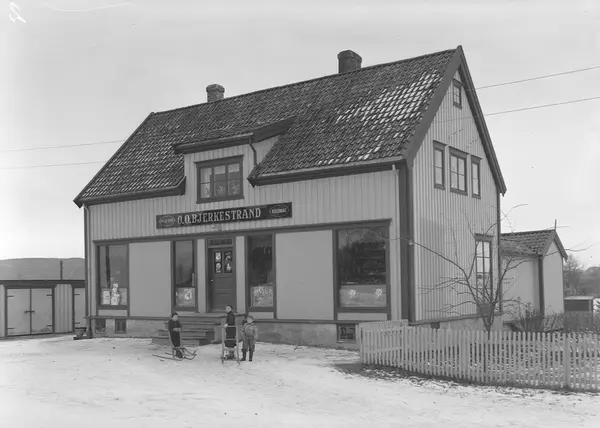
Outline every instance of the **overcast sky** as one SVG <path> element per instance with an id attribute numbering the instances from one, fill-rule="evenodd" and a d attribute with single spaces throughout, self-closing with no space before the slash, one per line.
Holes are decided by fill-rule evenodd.
<path id="1" fill-rule="evenodd" d="M 226 87 L 225 97 L 336 73 L 338 52 L 349 48 L 363 56 L 363 67 L 463 46 L 474 83 L 478 87 L 600 65 L 600 2 L 596 0 L 430 1 L 312 1 L 50 0 L 15 0 L 2 24 L 0 133 L 0 258 L 83 256 L 83 213 L 72 201 L 103 163 L 43 168 L 26 168 L 32 166 L 106 161 L 149 113 L 205 102 L 207 84 L 218 83 Z M 517 231 L 552 227 L 556 218 L 564 247 L 581 251 L 577 255 L 585 265 L 600 265 L 600 99 L 541 109 L 490 116 L 486 119 L 508 189 L 502 203 L 504 211 L 526 203 L 510 213 L 511 228 Z M 600 69 L 477 91 L 485 114 L 600 96 Z M 118 143 L 47 150 L 9 152 L 5 150 L 111 141 Z"/>

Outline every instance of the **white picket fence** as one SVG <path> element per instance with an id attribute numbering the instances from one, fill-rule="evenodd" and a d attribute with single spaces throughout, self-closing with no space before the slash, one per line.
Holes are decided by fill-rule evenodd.
<path id="1" fill-rule="evenodd" d="M 490 385 L 524 386 L 556 389 L 563 388 L 579 391 L 600 391 L 600 335 L 590 334 L 527 333 L 503 331 L 495 331 L 488 334 L 484 331 L 435 329 L 427 327 L 408 327 L 404 321 L 362 322 L 358 327 L 361 364 L 395 367 L 423 375 L 467 381 Z"/>

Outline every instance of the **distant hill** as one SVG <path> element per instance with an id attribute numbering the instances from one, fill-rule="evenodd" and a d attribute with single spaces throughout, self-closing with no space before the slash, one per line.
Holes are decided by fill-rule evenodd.
<path id="1" fill-rule="evenodd" d="M 0 260 L 0 280 L 56 280 L 60 279 L 60 260 L 63 260 L 63 279 L 80 280 L 85 279 L 85 264 L 83 258 L 71 258 L 67 259 L 51 258 L 25 258 L 21 259 L 16 259 Z"/>

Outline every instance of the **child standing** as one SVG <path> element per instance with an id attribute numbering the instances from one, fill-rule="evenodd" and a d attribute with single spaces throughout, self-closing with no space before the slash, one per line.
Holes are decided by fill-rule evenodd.
<path id="1" fill-rule="evenodd" d="M 170 319 L 168 323 L 168 328 L 170 335 L 173 347 L 175 348 L 177 358 L 183 358 L 183 355 L 180 349 L 181 343 L 180 333 L 182 330 L 181 324 L 178 319 L 178 312 L 173 312 Z"/>
<path id="2" fill-rule="evenodd" d="M 243 356 L 241 360 L 246 362 L 246 355 L 249 351 L 249 359 L 250 363 L 253 359 L 253 355 L 255 350 L 255 342 L 258 337 L 258 329 L 254 324 L 254 320 L 252 316 L 248 316 L 245 323 L 242 327 L 242 335 L 243 345 L 242 352 Z"/>
<path id="3" fill-rule="evenodd" d="M 228 354 L 227 359 L 233 359 L 235 358 L 233 349 L 236 345 L 236 337 L 235 316 L 231 305 L 226 305 L 226 314 L 225 329 L 226 333 L 225 342 L 225 346 L 228 350 Z"/>

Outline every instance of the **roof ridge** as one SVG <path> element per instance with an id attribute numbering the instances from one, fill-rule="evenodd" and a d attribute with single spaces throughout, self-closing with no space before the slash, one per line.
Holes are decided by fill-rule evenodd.
<path id="1" fill-rule="evenodd" d="M 550 228 L 548 229 L 541 229 L 526 231 L 515 232 L 501 233 L 501 235 L 511 235 L 522 234 L 533 233 L 550 232 L 554 232 L 555 230 L 554 228 Z"/>
<path id="2" fill-rule="evenodd" d="M 257 94 L 294 86 L 331 78 L 338 76 L 343 76 L 351 74 L 356 74 L 366 70 L 371 70 L 376 68 L 390 66 L 399 64 L 399 63 L 412 61 L 456 51 L 461 47 L 459 47 L 452 49 L 448 49 L 427 54 L 390 62 L 372 65 L 355 70 L 343 73 L 336 73 L 301 81 L 268 88 L 262 89 L 233 96 L 210 102 L 205 102 L 177 108 L 155 112 L 151 113 L 154 115 L 160 115 L 197 107 L 203 105 L 210 105 L 234 99 L 238 99 L 244 97 Z"/>

